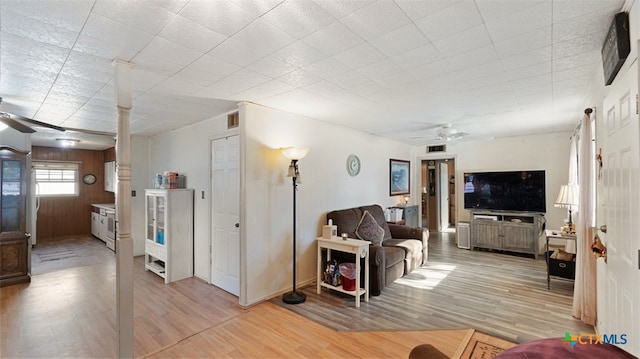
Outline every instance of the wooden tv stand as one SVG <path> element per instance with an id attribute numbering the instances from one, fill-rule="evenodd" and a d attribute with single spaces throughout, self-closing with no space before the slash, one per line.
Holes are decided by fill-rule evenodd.
<path id="1" fill-rule="evenodd" d="M 471 251 L 475 248 L 482 248 L 514 252 L 532 254 L 537 260 L 538 254 L 539 237 L 542 231 L 542 225 L 544 222 L 544 216 L 540 213 L 518 212 L 510 212 L 477 210 L 479 211 L 471 211 L 471 219 L 470 223 L 471 233 Z"/>

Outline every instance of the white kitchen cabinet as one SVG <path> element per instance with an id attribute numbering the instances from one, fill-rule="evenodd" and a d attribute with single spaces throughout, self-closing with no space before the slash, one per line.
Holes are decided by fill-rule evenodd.
<path id="1" fill-rule="evenodd" d="M 193 276 L 193 189 L 146 189 L 145 194 L 146 223 L 145 246 L 145 270 L 153 272 L 165 279 L 165 284 Z"/>
<path id="2" fill-rule="evenodd" d="M 116 188 L 116 179 L 117 181 L 116 172 L 116 162 L 114 161 L 104 162 L 104 177 L 105 191 L 110 192 L 114 192 L 115 194 Z"/>
<path id="3" fill-rule="evenodd" d="M 91 234 L 97 238 L 101 238 L 101 231 L 100 214 L 95 211 L 96 207 L 91 207 L 94 209 L 91 213 Z"/>

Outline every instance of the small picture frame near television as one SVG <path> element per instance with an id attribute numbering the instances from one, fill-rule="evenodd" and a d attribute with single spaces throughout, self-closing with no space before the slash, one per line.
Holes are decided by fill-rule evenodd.
<path id="1" fill-rule="evenodd" d="M 390 159 L 389 176 L 390 192 L 390 196 L 405 195 L 410 194 L 410 161 L 394 159 Z"/>

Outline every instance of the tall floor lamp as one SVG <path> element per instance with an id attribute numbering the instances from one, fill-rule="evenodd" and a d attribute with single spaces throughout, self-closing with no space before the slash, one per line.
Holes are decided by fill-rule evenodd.
<path id="1" fill-rule="evenodd" d="M 555 202 L 555 207 L 568 208 L 569 216 L 567 225 L 569 233 L 574 233 L 573 227 L 572 216 L 572 208 L 578 205 L 579 203 L 578 186 L 570 184 L 568 185 L 562 185 L 559 193 L 557 198 Z"/>
<path id="2" fill-rule="evenodd" d="M 298 161 L 306 156 L 310 148 L 289 147 L 281 150 L 284 156 L 291 160 L 288 170 L 288 177 L 292 177 L 293 195 L 293 282 L 292 291 L 284 294 L 282 298 L 283 302 L 289 304 L 299 304 L 305 302 L 307 296 L 302 292 L 298 292 L 296 289 L 296 242 L 296 197 L 297 185 L 300 184 L 300 173 L 298 167 Z"/>

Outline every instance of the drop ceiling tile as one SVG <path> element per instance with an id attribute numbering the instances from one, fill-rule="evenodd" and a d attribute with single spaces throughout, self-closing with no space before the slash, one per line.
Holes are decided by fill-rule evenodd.
<path id="1" fill-rule="evenodd" d="M 256 20 L 235 34 L 232 38 L 245 46 L 265 54 L 271 53 L 282 48 L 287 46 L 296 41 L 294 37 L 265 20 L 261 18 Z"/>
<path id="2" fill-rule="evenodd" d="M 249 89 L 267 82 L 272 79 L 265 76 L 263 76 L 248 69 L 243 69 L 226 77 L 207 87 L 207 89 L 221 89 L 227 92 L 225 98 L 229 98 L 229 95 L 235 94 Z"/>
<path id="3" fill-rule="evenodd" d="M 493 44 L 488 33 L 483 25 L 480 25 L 439 40 L 435 41 L 434 45 L 444 57 L 448 57 L 461 54 L 469 51 L 487 46 Z"/>
<path id="4" fill-rule="evenodd" d="M 595 49 L 588 53 L 580 53 L 575 55 L 558 58 L 554 58 L 553 63 L 553 71 L 559 71 L 576 67 L 585 66 L 591 66 L 594 70 L 600 67 L 601 61 L 601 53 L 599 49 Z"/>
<path id="5" fill-rule="evenodd" d="M 92 13 L 89 18 L 84 28 L 81 36 L 104 41 L 120 48 L 126 48 L 137 52 L 143 49 L 153 38 L 152 34 L 136 29 L 113 20 L 98 14 Z"/>
<path id="6" fill-rule="evenodd" d="M 504 58 L 502 58 L 502 61 L 506 70 L 515 70 L 533 65 L 542 63 L 546 63 L 550 64 L 552 60 L 551 45 L 543 48 L 533 50 L 528 52 L 522 53 Z"/>
<path id="7" fill-rule="evenodd" d="M 602 39 L 601 34 L 589 34 L 567 41 L 553 43 L 553 58 L 556 59 L 566 57 L 570 57 L 576 54 L 586 53 L 602 49 Z"/>
<path id="8" fill-rule="evenodd" d="M 152 93 L 162 93 L 174 95 L 178 95 L 187 96 L 192 94 L 206 87 L 204 84 L 195 84 L 189 77 L 181 76 L 179 72 L 178 74 L 172 76 L 163 81 L 151 90 Z"/>
<path id="9" fill-rule="evenodd" d="M 394 61 L 404 68 L 407 69 L 411 69 L 419 67 L 441 60 L 443 57 L 439 51 L 430 43 L 425 45 L 415 48 L 411 50 L 391 57 Z"/>
<path id="10" fill-rule="evenodd" d="M 547 0 L 521 0 L 517 1 L 507 0 L 475 0 L 476 4 L 479 9 L 480 13 L 485 21 L 489 21 L 506 18 L 515 13 L 524 11 L 528 8 L 539 4 Z"/>
<path id="11" fill-rule="evenodd" d="M 595 13 L 602 12 L 611 16 L 610 20 L 613 20 L 613 15 L 621 10 L 625 2 L 624 0 L 609 0 L 605 1 L 597 0 L 585 0 L 581 1 L 553 1 L 553 19 L 555 23 L 560 23 L 568 19 L 578 17 L 584 19 L 586 15 L 592 15 Z M 585 18 L 591 19 L 594 16 L 589 16 Z"/>
<path id="12" fill-rule="evenodd" d="M 325 55 L 311 46 L 301 41 L 297 41 L 271 55 L 287 63 L 297 67 L 302 67 L 313 63 L 325 58 Z"/>
<path id="13" fill-rule="evenodd" d="M 434 1 L 414 0 L 401 0 L 396 2 L 401 9 L 413 20 L 418 20 L 430 15 L 435 14 L 464 0 L 438 0 Z"/>
<path id="14" fill-rule="evenodd" d="M 0 16 L 0 27 L 1 31 L 37 41 L 43 43 L 49 44 L 63 48 L 70 49 L 78 35 L 77 32 L 72 31 L 46 23 L 26 17 L 10 11 L 3 10 Z"/>
<path id="15" fill-rule="evenodd" d="M 495 47 L 497 52 L 500 57 L 508 57 L 517 55 L 523 53 L 527 53 L 533 50 L 551 46 L 552 40 L 552 26 L 545 26 L 527 33 L 506 39 L 495 43 Z"/>
<path id="16" fill-rule="evenodd" d="M 194 61 L 204 54 L 187 48 L 171 41 L 156 37 L 149 44 L 144 50 L 134 57 L 133 62 L 139 67 L 147 67 L 155 69 L 163 73 L 172 74 L 178 71 Z"/>
<path id="17" fill-rule="evenodd" d="M 412 22 L 411 23 L 400 28 L 369 41 L 369 43 L 388 56 L 394 56 L 411 50 L 429 43 L 429 41 Z"/>
<path id="18" fill-rule="evenodd" d="M 137 53 L 138 51 L 117 46 L 111 43 L 96 39 L 86 35 L 81 34 L 74 46 L 74 51 L 80 52 L 110 60 L 115 59 L 121 59 L 129 62 Z"/>
<path id="19" fill-rule="evenodd" d="M 339 53 L 331 57 L 353 69 L 359 68 L 387 59 L 387 57 L 367 42 L 364 42 L 359 45 Z"/>
<path id="20" fill-rule="evenodd" d="M 297 67 L 270 55 L 264 57 L 248 66 L 247 67 L 252 70 L 256 72 L 269 77 L 276 78 L 292 71 L 299 69 Z"/>
<path id="21" fill-rule="evenodd" d="M 370 83 L 371 80 L 355 71 L 349 71 L 336 76 L 328 77 L 327 80 L 336 85 L 341 87 L 345 89 L 349 89 L 363 84 Z"/>
<path id="22" fill-rule="evenodd" d="M 361 44 L 364 40 L 339 21 L 333 23 L 308 36 L 302 38 L 302 41 L 307 44 L 327 55 L 332 55 Z"/>
<path id="23" fill-rule="evenodd" d="M 257 1 L 235 0 L 226 0 L 244 9 L 257 16 L 261 16 L 267 13 L 274 8 L 279 5 L 284 1 L 280 0 L 263 0 Z"/>
<path id="24" fill-rule="evenodd" d="M 397 29 L 410 23 L 411 19 L 407 17 L 403 11 L 397 6 L 395 2 L 389 1 L 378 1 L 362 8 L 356 12 L 340 19 L 340 21 L 354 32 L 365 39 L 370 40 Z"/>
<path id="25" fill-rule="evenodd" d="M 596 33 L 600 36 L 607 33 L 612 20 L 608 18 L 594 19 L 590 21 L 584 21 L 584 17 L 575 17 L 559 22 L 553 24 L 553 41 L 558 42 L 569 41 L 577 37 L 580 37 L 589 34 Z"/>
<path id="26" fill-rule="evenodd" d="M 122 0 L 116 1 L 106 0 L 96 1 L 91 13 L 102 15 L 114 21 L 151 34 L 158 34 L 171 20 L 175 14 L 161 7 L 156 6 L 153 2 L 130 0 Z"/>
<path id="27" fill-rule="evenodd" d="M 295 89 L 295 87 L 278 80 L 271 80 L 267 82 L 240 92 L 234 95 L 240 100 L 244 100 L 256 102 L 264 98 L 277 95 L 291 91 Z"/>
<path id="28" fill-rule="evenodd" d="M 88 15 L 94 3 L 94 0 L 78 0 L 60 1 L 56 2 L 48 0 L 32 0 L 28 1 L 3 1 L 0 5 L 2 12 L 13 12 L 41 22 L 72 31 L 77 32 L 81 30 Z"/>
<path id="29" fill-rule="evenodd" d="M 316 62 L 303 68 L 304 70 L 324 79 L 342 74 L 351 70 L 346 66 L 336 60 L 332 58 L 326 58 Z"/>
<path id="30" fill-rule="evenodd" d="M 403 71 L 402 67 L 397 64 L 390 59 L 386 59 L 357 69 L 356 71 L 369 78 L 376 81 L 393 74 Z"/>
<path id="31" fill-rule="evenodd" d="M 175 16 L 171 22 L 157 35 L 162 38 L 174 42 L 191 49 L 204 53 L 208 52 L 227 38 L 227 36 L 220 34 L 190 20 L 181 16 Z"/>
<path id="32" fill-rule="evenodd" d="M 230 37 L 235 33 L 249 24 L 256 19 L 259 15 L 253 13 L 231 2 L 225 1 L 190 1 L 179 14 L 214 31 Z"/>
<path id="33" fill-rule="evenodd" d="M 457 70 L 469 67 L 477 66 L 481 64 L 494 61 L 498 58 L 493 45 L 490 45 L 472 50 L 464 53 L 449 57 L 443 61 L 448 62 L 452 69 L 456 69 Z"/>
<path id="34" fill-rule="evenodd" d="M 436 41 L 448 37 L 466 30 L 483 24 L 483 21 L 477 8 L 474 2 L 468 1 L 461 1 L 438 12 L 415 21 L 418 27 L 430 41 Z"/>
<path id="35" fill-rule="evenodd" d="M 370 4 L 376 0 L 361 0 L 339 1 L 313 0 L 317 5 L 321 7 L 326 11 L 338 19 L 349 15 Z"/>
<path id="36" fill-rule="evenodd" d="M 177 15 L 180 11 L 190 0 L 138 0 L 144 2 L 151 3 L 156 6 L 160 7 Z"/>
<path id="37" fill-rule="evenodd" d="M 328 25 L 336 20 L 334 17 L 312 1 L 285 1 L 264 15 L 262 18 L 278 27 L 289 34 L 299 39 L 308 35 Z"/>
<path id="38" fill-rule="evenodd" d="M 200 85 L 208 86 L 226 77 L 238 71 L 242 68 L 232 63 L 223 61 L 216 57 L 208 54 L 201 57 L 180 71 L 179 74 L 190 79 Z"/>
<path id="39" fill-rule="evenodd" d="M 485 22 L 486 27 L 493 41 L 497 42 L 501 41 L 530 32 L 541 27 L 552 25 L 552 7 L 551 2 L 546 1 L 533 6 L 529 7 L 522 11 L 515 13 L 508 17 L 504 18 L 500 18 Z"/>
<path id="40" fill-rule="evenodd" d="M 279 77 L 279 80 L 293 86 L 298 87 L 302 87 L 310 85 L 317 82 L 322 80 L 320 78 L 308 72 L 301 69 L 293 71 Z"/>
<path id="41" fill-rule="evenodd" d="M 234 64 L 241 67 L 245 67 L 263 57 L 266 53 L 257 49 L 251 48 L 229 37 L 228 39 L 208 53 L 208 55 L 212 56 L 228 63 Z"/>

